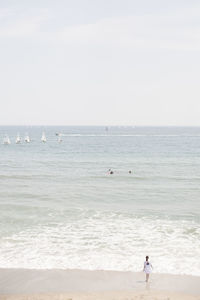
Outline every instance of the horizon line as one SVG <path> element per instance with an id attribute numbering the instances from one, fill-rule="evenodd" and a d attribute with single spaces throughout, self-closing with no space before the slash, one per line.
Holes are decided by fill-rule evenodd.
<path id="1" fill-rule="evenodd" d="M 134 128 L 139 127 L 200 127 L 200 125 L 129 125 L 123 125 L 119 124 L 111 125 L 102 124 L 98 125 L 86 124 L 88 125 L 78 124 L 74 125 L 54 124 L 45 124 L 47 125 L 41 124 L 34 124 L 30 125 L 24 124 L 0 124 L 0 126 L 4 127 L 8 126 L 9 127 L 13 126 L 14 127 L 63 127 L 61 126 L 66 127 L 130 127 Z"/>

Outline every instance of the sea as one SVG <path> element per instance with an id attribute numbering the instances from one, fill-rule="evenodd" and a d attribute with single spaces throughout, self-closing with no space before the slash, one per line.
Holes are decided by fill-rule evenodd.
<path id="1" fill-rule="evenodd" d="M 58 269 L 112 270 L 142 272 L 145 255 L 149 256 L 155 273 L 186 274 L 200 276 L 200 127 L 174 127 L 64 126 L 0 126 L 0 268 Z M 11 144 L 7 145 L 3 144 L 4 134 L 9 136 Z M 30 143 L 24 143 L 24 137 L 27 132 L 31 140 Z M 20 144 L 15 143 L 18 132 L 23 140 Z M 46 136 L 46 143 L 40 141 L 43 131 Z"/>

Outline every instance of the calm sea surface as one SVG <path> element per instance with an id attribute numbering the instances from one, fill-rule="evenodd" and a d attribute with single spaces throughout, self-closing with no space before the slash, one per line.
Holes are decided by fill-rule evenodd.
<path id="1" fill-rule="evenodd" d="M 143 266 L 144 257 L 149 254 L 155 272 L 200 275 L 200 128 L 118 127 L 85 127 L 16 127 L 0 127 L 0 268 L 62 268 L 118 270 L 140 271 Z M 16 144 L 15 140 L 18 132 L 24 140 L 27 131 L 32 142 Z M 9 134 L 11 145 L 2 145 L 4 134 Z M 48 141 L 41 143 L 41 134 L 44 130 Z M 62 133 L 62 143 L 58 142 L 57 132 Z M 114 175 L 108 175 L 108 169 L 113 169 Z"/>

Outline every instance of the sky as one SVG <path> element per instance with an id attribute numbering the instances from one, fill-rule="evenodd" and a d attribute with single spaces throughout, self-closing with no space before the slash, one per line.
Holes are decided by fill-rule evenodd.
<path id="1" fill-rule="evenodd" d="M 56 0 L 0 0 L 0 125 L 102 125 L 159 126 L 200 126 L 200 2 L 193 0 L 167 0 Z"/>

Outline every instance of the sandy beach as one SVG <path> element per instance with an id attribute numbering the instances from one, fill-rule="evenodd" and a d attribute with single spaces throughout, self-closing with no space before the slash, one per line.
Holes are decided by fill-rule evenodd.
<path id="1" fill-rule="evenodd" d="M 16 300 L 23 299 L 36 300 L 56 299 L 90 300 L 111 299 L 115 300 L 148 299 L 166 300 L 177 299 L 200 299 L 200 278 L 195 276 L 177 275 L 152 274 L 150 281 L 147 285 L 144 279 L 144 273 L 105 271 L 64 270 L 43 270 L 9 269 L 0 269 L 0 300 Z"/>

